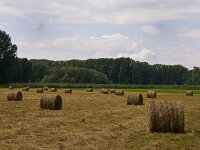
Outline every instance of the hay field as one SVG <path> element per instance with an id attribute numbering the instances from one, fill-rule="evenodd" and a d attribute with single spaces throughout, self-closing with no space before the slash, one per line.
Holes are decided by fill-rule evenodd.
<path id="1" fill-rule="evenodd" d="M 173 94 L 167 93 L 163 94 L 158 92 L 156 101 L 163 100 L 173 100 L 182 101 L 185 107 L 185 134 L 157 133 L 148 133 L 146 129 L 146 106 L 149 100 L 146 98 L 146 94 L 144 94 L 144 105 L 140 106 L 128 106 L 126 101 L 128 93 L 126 91 L 124 96 L 116 96 L 113 94 L 101 94 L 99 90 L 92 93 L 87 93 L 86 90 L 73 90 L 73 94 L 65 94 L 63 89 L 58 89 L 57 93 L 61 95 L 63 99 L 63 105 L 62 110 L 57 111 L 43 110 L 40 109 L 40 99 L 42 95 L 49 92 L 45 91 L 44 93 L 36 93 L 36 89 L 30 89 L 30 92 L 23 91 L 23 101 L 7 101 L 7 92 L 12 90 L 4 89 L 0 89 L 0 149 L 10 149 L 51 150 L 58 149 L 83 150 L 87 149 L 91 150 L 102 149 L 111 149 L 115 150 L 132 149 L 138 150 L 139 149 L 191 149 L 191 150 L 200 149 L 200 95 L 195 95 L 192 97 L 187 97 L 182 93 Z"/>

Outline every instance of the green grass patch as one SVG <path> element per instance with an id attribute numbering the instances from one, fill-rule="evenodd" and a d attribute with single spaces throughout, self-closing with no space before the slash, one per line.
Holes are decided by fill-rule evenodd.
<path id="1" fill-rule="evenodd" d="M 185 90 L 183 89 L 152 89 L 159 93 L 185 93 Z M 132 92 L 146 92 L 150 90 L 151 89 L 124 89 L 125 91 Z M 193 90 L 194 92 L 194 94 L 200 94 L 200 90 Z"/>
<path id="2" fill-rule="evenodd" d="M 36 87 L 35 88 L 47 86 L 49 87 L 64 88 L 68 87 L 77 88 L 86 88 L 90 87 L 97 88 L 112 88 L 129 89 L 137 89 L 135 90 L 142 89 L 167 89 L 163 91 L 170 89 L 170 91 L 172 91 L 175 89 L 187 90 L 186 89 L 198 90 L 200 89 L 200 85 L 144 85 L 126 84 L 96 84 L 78 83 L 72 83 L 74 84 L 68 83 L 11 83 L 7 85 L 0 85 L 0 87 L 8 87 L 10 85 L 21 88 L 21 87 L 29 85 L 32 87 Z M 174 91 L 177 93 L 177 90 Z M 171 90 L 172 88 L 173 90 Z"/>

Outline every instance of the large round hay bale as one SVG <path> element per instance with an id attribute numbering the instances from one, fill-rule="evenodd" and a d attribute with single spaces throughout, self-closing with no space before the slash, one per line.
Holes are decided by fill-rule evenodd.
<path id="1" fill-rule="evenodd" d="M 124 95 L 124 91 L 122 90 L 116 90 L 115 93 L 115 95 Z"/>
<path id="2" fill-rule="evenodd" d="M 147 98 L 156 98 L 156 94 L 157 96 L 156 91 L 148 91 L 147 94 Z"/>
<path id="3" fill-rule="evenodd" d="M 89 88 L 88 87 L 87 92 L 93 92 L 93 88 Z"/>
<path id="4" fill-rule="evenodd" d="M 184 108 L 183 104 L 181 104 L 177 105 L 177 106 L 178 120 L 177 118 L 178 121 L 177 123 L 177 127 L 176 130 L 177 128 L 176 132 L 179 133 L 184 133 L 185 123 Z"/>
<path id="5" fill-rule="evenodd" d="M 65 88 L 65 93 L 72 93 L 72 89 L 70 88 L 66 89 Z"/>
<path id="6" fill-rule="evenodd" d="M 29 91 L 29 87 L 24 87 L 23 86 L 22 91 Z"/>
<path id="7" fill-rule="evenodd" d="M 186 92 L 186 96 L 193 96 L 193 91 L 191 90 L 187 90 Z"/>
<path id="8" fill-rule="evenodd" d="M 21 91 L 18 91 L 14 92 L 9 92 L 7 96 L 8 101 L 22 101 L 22 96 L 23 98 Z"/>
<path id="9" fill-rule="evenodd" d="M 14 87 L 13 86 L 9 86 L 8 89 L 14 89 Z"/>
<path id="10" fill-rule="evenodd" d="M 51 88 L 50 91 L 53 92 L 57 92 L 57 88 Z"/>
<path id="11" fill-rule="evenodd" d="M 147 119 L 148 131 L 150 132 L 154 132 L 155 130 L 157 125 L 156 120 L 156 111 L 155 102 L 154 101 L 150 101 L 149 105 L 147 107 Z"/>
<path id="12" fill-rule="evenodd" d="M 102 89 L 101 92 L 103 94 L 109 94 L 109 90 L 107 89 Z"/>
<path id="13" fill-rule="evenodd" d="M 185 122 L 184 117 L 184 109 L 182 104 L 174 102 L 166 102 L 162 101 L 160 102 L 150 101 L 148 106 L 147 109 L 148 128 L 148 131 L 151 132 L 165 132 L 180 133 L 184 133 Z"/>
<path id="14" fill-rule="evenodd" d="M 48 87 L 46 87 L 42 88 L 46 91 L 48 90 Z"/>
<path id="15" fill-rule="evenodd" d="M 129 96 L 128 94 L 127 101 L 127 105 L 143 105 L 143 98 L 142 94 L 130 94 Z"/>
<path id="16" fill-rule="evenodd" d="M 110 93 L 115 93 L 116 89 L 110 89 Z"/>
<path id="17" fill-rule="evenodd" d="M 62 97 L 59 95 L 46 95 L 42 96 L 42 97 L 40 101 L 40 107 L 43 109 L 56 110 L 60 110 L 62 107 Z"/>
<path id="18" fill-rule="evenodd" d="M 35 91 L 38 93 L 43 93 L 43 88 L 39 88 Z"/>

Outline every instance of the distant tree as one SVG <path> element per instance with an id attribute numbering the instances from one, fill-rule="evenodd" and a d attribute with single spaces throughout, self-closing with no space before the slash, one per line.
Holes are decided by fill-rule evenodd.
<path id="1" fill-rule="evenodd" d="M 140 62 L 136 61 L 138 62 L 133 62 L 132 65 L 132 69 L 130 74 L 132 74 L 132 83 L 135 84 L 148 84 L 150 83 L 149 78 L 149 74 L 151 73 L 150 71 L 150 67 L 148 63 L 142 62 Z"/>
<path id="2" fill-rule="evenodd" d="M 118 64 L 118 69 L 116 70 L 120 70 L 117 72 L 118 82 L 122 84 L 126 84 L 131 83 L 131 78 L 132 78 L 130 73 L 132 68 L 131 67 L 131 59 L 129 58 L 119 58 L 115 60 L 119 62 L 117 62 Z M 114 67 L 116 68 L 116 66 Z"/>
<path id="3" fill-rule="evenodd" d="M 91 81 L 92 75 L 87 71 L 83 69 L 76 69 L 79 68 L 86 68 L 90 70 L 95 70 L 102 73 L 106 75 L 106 78 L 113 83 L 128 84 L 161 84 L 159 85 L 165 84 L 169 85 L 192 84 L 192 72 L 183 66 L 179 65 L 169 65 L 159 64 L 151 65 L 145 62 L 134 61 L 130 58 L 125 58 L 117 58 L 116 59 L 110 58 L 91 59 L 85 60 L 76 60 L 62 61 L 40 60 L 30 60 L 33 64 L 33 69 L 32 74 L 41 70 L 42 74 L 40 80 L 43 76 L 50 77 L 49 71 L 51 72 L 52 68 L 59 68 L 66 67 L 70 70 L 65 71 L 64 75 L 62 75 L 62 82 L 90 83 Z M 39 65 L 45 65 L 44 69 L 38 66 Z M 80 79 L 79 77 L 80 73 L 82 75 Z M 73 67 L 73 70 L 68 68 Z M 54 76 L 55 80 L 58 77 Z M 37 67 L 34 67 L 36 63 Z M 51 78 L 53 78 L 53 72 Z M 101 76 L 101 80 L 104 78 Z"/>
<path id="4" fill-rule="evenodd" d="M 4 31 L 0 30 L 0 84 L 4 83 L 8 83 L 13 74 L 13 64 L 15 63 L 16 59 L 17 46 L 11 42 L 11 37 Z"/>
<path id="5" fill-rule="evenodd" d="M 48 66 L 46 64 L 38 62 L 39 63 L 33 63 L 32 66 L 31 81 L 32 82 L 40 82 L 43 78 L 44 76 L 48 74 Z"/>
<path id="6" fill-rule="evenodd" d="M 192 84 L 200 84 L 200 68 L 198 67 L 194 67 L 192 71 Z"/>
<path id="7" fill-rule="evenodd" d="M 32 65 L 30 61 L 26 58 L 21 58 L 23 59 L 18 58 L 17 59 L 14 65 L 13 66 L 13 72 L 14 74 L 11 80 L 11 82 L 22 82 L 24 83 L 30 81 L 31 73 L 32 69 Z"/>
<path id="8" fill-rule="evenodd" d="M 110 58 L 91 59 L 85 60 L 71 60 L 63 61 L 41 60 L 30 60 L 32 67 L 31 76 L 29 81 L 34 82 L 41 82 L 39 81 L 48 82 L 71 83 L 109 83 L 111 82 L 117 84 L 149 84 L 170 85 L 193 84 L 200 84 L 199 69 L 200 68 L 196 67 L 192 70 L 190 70 L 180 65 L 171 65 L 157 64 L 151 65 L 145 62 L 141 62 L 133 60 L 130 58 L 125 58 L 117 58 L 116 59 Z M 19 78 L 15 78 L 17 82 Z"/>
<path id="9" fill-rule="evenodd" d="M 186 83 L 189 78 L 189 70 L 186 68 L 180 65 L 175 65 L 170 67 L 172 68 L 170 71 L 171 75 L 173 73 L 171 81 L 173 84 L 180 85 Z"/>

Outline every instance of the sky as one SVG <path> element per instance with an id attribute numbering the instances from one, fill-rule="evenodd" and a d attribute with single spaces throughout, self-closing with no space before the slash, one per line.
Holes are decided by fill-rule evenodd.
<path id="1" fill-rule="evenodd" d="M 103 58 L 110 58 L 129 57 L 136 60 L 153 64 L 180 64 L 191 69 L 195 66 L 200 67 L 200 0 L 111 0 L 32 0 L 0 0 L 0 29 L 5 31 L 12 37 L 12 42 L 18 46 L 18 50 L 17 54 L 19 58 L 38 59 L 65 60 L 74 59 Z"/>

